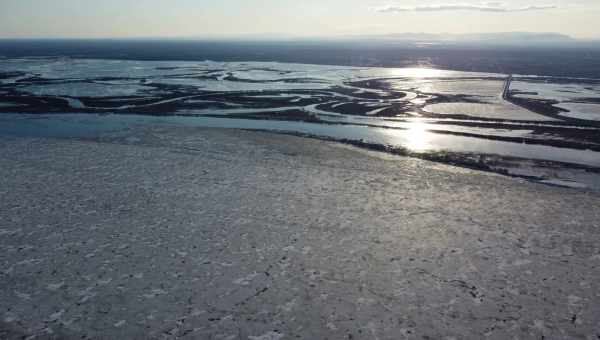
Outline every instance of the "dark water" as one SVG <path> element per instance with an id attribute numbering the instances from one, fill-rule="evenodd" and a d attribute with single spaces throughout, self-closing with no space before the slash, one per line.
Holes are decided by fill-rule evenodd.
<path id="1" fill-rule="evenodd" d="M 482 72 L 526 74 L 556 76 L 600 78 L 600 43 L 574 43 L 566 45 L 528 47 L 455 45 L 436 45 L 429 47 L 417 46 L 410 42 L 380 43 L 361 41 L 270 41 L 266 42 L 166 40 L 0 40 L 0 56 L 13 57 L 38 56 L 66 56 L 76 58 L 95 58 L 153 60 L 196 60 L 239 61 L 271 61 L 333 65 L 397 67 L 410 67 L 425 66 L 442 69 Z"/>

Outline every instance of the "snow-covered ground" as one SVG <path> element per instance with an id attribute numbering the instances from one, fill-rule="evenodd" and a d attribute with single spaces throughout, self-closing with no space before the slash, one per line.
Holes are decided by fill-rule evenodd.
<path id="1" fill-rule="evenodd" d="M 107 134 L 94 140 L 31 138 L 0 138 L 0 338 L 41 337 L 72 338 L 305 339 L 458 339 L 503 338 L 594 339 L 600 335 L 600 301 L 598 281 L 600 274 L 600 197 L 598 193 L 549 186 L 415 159 L 370 152 L 334 143 L 268 133 L 215 129 L 148 127 Z"/>

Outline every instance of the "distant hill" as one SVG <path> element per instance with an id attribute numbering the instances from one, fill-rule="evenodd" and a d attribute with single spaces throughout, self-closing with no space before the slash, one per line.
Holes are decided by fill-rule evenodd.
<path id="1" fill-rule="evenodd" d="M 270 33 L 235 35 L 182 37 L 174 39 L 179 40 L 227 41 L 247 41 L 254 42 L 258 41 L 291 42 L 323 41 L 344 42 L 352 41 L 371 42 L 388 42 L 435 43 L 450 44 L 454 43 L 459 44 L 503 44 L 501 45 L 524 44 L 573 43 L 580 41 L 567 35 L 558 33 L 508 32 L 486 33 L 456 34 L 451 34 L 443 33 L 439 34 L 427 33 L 399 33 L 377 34 L 344 35 L 326 36 L 297 36 L 290 34 L 274 32 Z M 141 38 L 151 40 L 170 40 L 162 38 Z"/>
<path id="2" fill-rule="evenodd" d="M 363 35 L 345 36 L 344 39 L 353 40 L 364 40 L 394 42 L 392 41 L 405 42 L 439 43 L 446 44 L 487 44 L 510 45 L 539 44 L 566 43 L 573 43 L 579 41 L 569 36 L 558 33 L 543 33 L 521 32 L 499 32 L 497 33 L 450 34 L 411 33 L 398 33 L 374 35 Z"/>
<path id="3" fill-rule="evenodd" d="M 420 33 L 396 33 L 377 35 L 371 35 L 371 37 L 392 38 L 396 39 L 409 40 L 472 40 L 519 40 L 523 39 L 530 40 L 562 40 L 564 41 L 575 40 L 568 35 L 557 33 L 511 32 L 497 32 L 495 33 L 482 33 L 460 34 L 442 34 Z"/>

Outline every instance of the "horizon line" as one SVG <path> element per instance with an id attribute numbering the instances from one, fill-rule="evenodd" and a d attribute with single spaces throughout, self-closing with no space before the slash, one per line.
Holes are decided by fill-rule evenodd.
<path id="1" fill-rule="evenodd" d="M 600 41 L 600 35 L 583 37 L 554 31 L 538 31 L 508 30 L 506 31 L 472 32 L 460 32 L 456 33 L 444 32 L 404 31 L 398 32 L 360 33 L 342 33 L 315 35 L 300 35 L 292 33 L 274 32 L 241 33 L 225 34 L 169 35 L 142 35 L 120 36 L 45 36 L 41 35 L 19 36 L 0 36 L 0 40 L 133 40 L 137 39 L 142 40 L 242 40 L 255 41 L 259 40 L 270 41 L 275 40 L 282 41 L 305 40 L 348 40 L 366 38 L 375 38 L 405 40 L 420 40 L 424 36 L 423 40 L 449 41 L 453 39 L 465 41 L 474 41 L 476 37 L 503 38 L 502 35 L 515 35 L 541 36 L 555 36 L 564 40 L 583 41 Z"/>

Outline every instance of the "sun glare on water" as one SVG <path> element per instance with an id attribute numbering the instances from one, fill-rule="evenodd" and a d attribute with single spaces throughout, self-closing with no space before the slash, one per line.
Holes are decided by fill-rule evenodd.
<path id="1" fill-rule="evenodd" d="M 442 71 L 440 70 L 428 68 L 402 68 L 398 69 L 392 69 L 391 72 L 392 76 L 396 77 L 417 78 L 433 78 L 438 77 L 442 75 Z"/>
<path id="2" fill-rule="evenodd" d="M 423 151 L 429 148 L 429 133 L 427 130 L 427 124 L 420 122 L 416 122 L 411 124 L 410 128 L 405 132 L 407 136 L 407 148 L 414 151 Z"/>
<path id="3" fill-rule="evenodd" d="M 409 124 L 406 129 L 399 130 L 391 129 L 386 130 L 385 132 L 389 137 L 389 142 L 392 144 L 399 145 L 413 152 L 423 152 L 432 148 L 432 133 L 428 131 L 428 124 L 420 121 L 414 121 Z"/>

